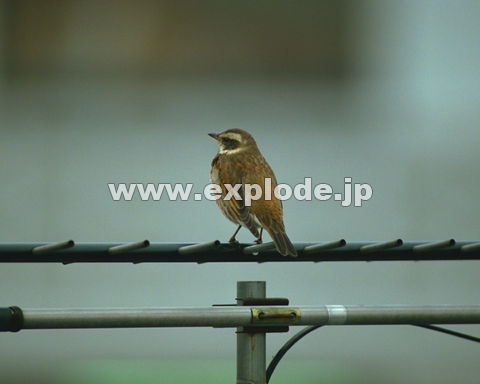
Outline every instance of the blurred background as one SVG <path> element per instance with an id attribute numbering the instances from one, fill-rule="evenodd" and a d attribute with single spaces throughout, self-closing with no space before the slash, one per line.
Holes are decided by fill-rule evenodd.
<path id="1" fill-rule="evenodd" d="M 198 192 L 209 182 L 210 162 L 218 149 L 207 133 L 237 127 L 250 131 L 281 182 L 297 184 L 307 175 L 342 192 L 344 176 L 373 185 L 373 197 L 360 208 L 342 207 L 338 201 L 285 201 L 286 228 L 292 241 L 363 240 L 388 240 L 400 237 L 408 240 L 479 239 L 480 214 L 480 107 L 480 2 L 473 1 L 420 0 L 380 1 L 140 1 L 0 0 L 0 242 L 99 241 L 137 241 L 192 242 L 219 239 L 226 241 L 236 229 L 210 201 L 113 202 L 107 183 L 194 183 Z M 297 263 L 189 265 L 169 264 L 80 264 L 66 265 L 4 264 L 0 266 L 0 304 L 24 307 L 201 306 L 234 301 L 236 280 L 267 280 L 267 295 L 288 297 L 296 305 L 345 304 L 479 304 L 480 268 L 478 262 Z M 74 383 L 140 383 L 235 382 L 235 336 L 232 329 L 131 329 L 26 331 L 0 335 L 0 370 L 6 383 Z M 298 343 L 278 367 L 270 383 L 373 383 L 424 383 L 479 382 L 479 345 L 409 326 L 324 327 Z M 267 354 L 270 358 L 290 335 L 268 335 Z M 453 329 L 479 334 L 479 326 L 457 326 Z M 250 243 L 253 239 L 244 229 L 238 239 Z"/>

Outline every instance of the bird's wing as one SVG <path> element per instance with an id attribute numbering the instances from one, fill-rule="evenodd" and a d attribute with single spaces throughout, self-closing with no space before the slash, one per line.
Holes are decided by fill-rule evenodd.
<path id="1" fill-rule="evenodd" d="M 241 183 L 239 182 L 241 186 L 238 190 L 238 194 L 241 198 L 237 198 L 234 194 L 227 200 L 225 202 L 229 208 L 228 210 L 230 214 L 237 218 L 236 222 L 240 223 L 248 229 L 255 237 L 259 237 L 259 234 L 255 220 L 253 215 L 251 215 L 250 208 L 249 206 L 245 205 L 245 197 L 244 180 L 242 177 Z M 222 191 L 222 200 L 227 195 L 229 191 L 224 184 L 220 184 Z M 233 188 L 236 184 L 232 184 Z"/>
<path id="2" fill-rule="evenodd" d="M 248 215 L 248 208 L 250 207 L 245 206 L 244 195 L 244 191 L 243 182 L 242 185 L 238 190 L 238 194 L 240 197 L 240 199 L 236 198 L 233 194 L 228 201 L 227 199 L 227 202 L 233 210 L 237 216 L 241 219 L 246 215 Z M 221 185 L 222 188 L 223 196 L 227 195 L 228 191 L 224 184 Z"/>
<path id="3" fill-rule="evenodd" d="M 230 205 L 237 215 L 239 219 L 244 225 L 254 236 L 258 237 L 259 235 L 256 222 L 253 215 L 251 214 L 249 206 L 245 205 L 245 191 L 244 184 L 245 186 L 244 178 L 242 178 L 242 185 L 239 189 L 238 193 L 242 199 L 231 198 L 229 201 Z"/>

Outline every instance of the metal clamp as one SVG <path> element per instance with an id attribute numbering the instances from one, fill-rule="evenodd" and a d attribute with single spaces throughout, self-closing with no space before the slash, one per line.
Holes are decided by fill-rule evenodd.
<path id="1" fill-rule="evenodd" d="M 251 308 L 252 316 L 252 324 L 261 324 L 266 322 L 271 323 L 285 325 L 291 325 L 295 324 L 300 320 L 301 314 L 299 308 L 289 307 L 284 307 L 280 308 Z"/>
<path id="2" fill-rule="evenodd" d="M 295 324 L 291 320 L 293 317 L 291 310 L 287 313 L 283 311 L 290 309 L 285 307 L 279 308 L 273 308 L 259 307 L 257 308 L 251 308 L 252 320 L 252 325 L 250 326 L 239 327 L 236 333 L 247 333 L 251 334 L 262 333 L 277 333 L 288 332 L 290 324 Z M 237 298 L 237 303 L 240 302 L 242 306 L 288 306 L 289 302 L 288 298 L 264 298 L 246 297 L 244 298 Z M 271 325 L 273 319 L 273 325 L 264 326 L 263 324 L 267 321 Z M 300 315 L 300 311 L 295 312 L 295 316 Z M 273 312 L 276 312 L 276 317 L 272 318 Z"/>

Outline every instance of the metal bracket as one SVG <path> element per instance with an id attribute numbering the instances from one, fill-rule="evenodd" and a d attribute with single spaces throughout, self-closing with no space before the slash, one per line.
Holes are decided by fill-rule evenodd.
<path id="1" fill-rule="evenodd" d="M 251 308 L 252 318 L 252 326 L 239 327 L 236 333 L 247 333 L 251 334 L 260 333 L 279 333 L 288 332 L 289 328 L 288 325 L 295 324 L 300 317 L 300 312 L 298 308 L 274 308 L 261 307 L 257 308 Z M 241 299 L 242 306 L 285 306 L 289 304 L 289 300 L 286 298 L 252 298 L 249 297 Z M 265 326 L 262 325 L 268 321 L 269 325 Z"/>
<path id="2" fill-rule="evenodd" d="M 261 324 L 266 322 L 271 323 L 283 325 L 292 325 L 297 323 L 301 316 L 299 308 L 289 307 L 284 307 L 280 308 L 251 308 L 252 316 L 252 324 Z"/>

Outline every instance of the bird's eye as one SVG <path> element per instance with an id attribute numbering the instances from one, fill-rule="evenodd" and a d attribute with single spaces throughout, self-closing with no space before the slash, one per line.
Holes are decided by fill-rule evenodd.
<path id="1" fill-rule="evenodd" d="M 234 139 L 228 138 L 223 138 L 223 141 L 227 144 L 232 144 L 236 141 Z"/>

